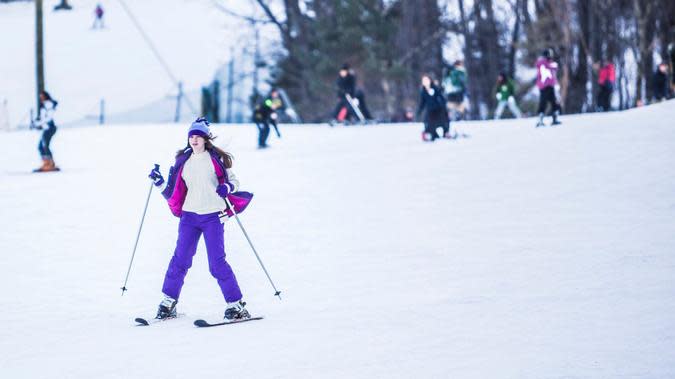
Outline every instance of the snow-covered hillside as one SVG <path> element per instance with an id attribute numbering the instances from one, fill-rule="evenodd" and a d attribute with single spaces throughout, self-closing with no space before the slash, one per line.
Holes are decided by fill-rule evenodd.
<path id="1" fill-rule="evenodd" d="M 145 120 L 173 120 L 177 88 L 118 1 L 80 0 L 73 2 L 74 9 L 70 11 L 52 12 L 55 1 L 45 1 L 44 10 L 45 59 L 46 88 L 60 101 L 58 120 L 62 125 L 91 116 L 98 116 L 100 99 L 104 99 L 108 121 Z M 237 55 L 248 43 L 245 37 L 252 33 L 245 23 L 217 10 L 211 1 L 179 0 L 145 0 L 126 2 L 178 81 L 182 81 L 194 108 L 200 111 L 199 89 L 213 79 L 217 69 L 230 59 L 230 48 L 236 48 Z M 30 1 L 0 5 L 0 78 L 0 104 L 7 99 L 11 125 L 28 124 L 29 109 L 35 106 L 35 36 L 34 5 Z M 106 29 L 92 30 L 95 5 L 100 2 L 104 5 Z M 228 7 L 246 14 L 254 7 L 249 2 L 227 2 Z M 189 115 L 188 105 L 183 103 L 183 114 Z M 237 65 L 237 70 L 246 69 Z"/>
<path id="2" fill-rule="evenodd" d="M 188 317 L 145 328 L 132 325 L 134 316 L 153 316 L 161 296 L 161 281 L 175 245 L 177 222 L 158 193 L 153 193 L 126 296 L 120 292 L 149 185 L 147 173 L 156 161 L 166 174 L 174 152 L 185 144 L 186 125 L 138 125 L 61 129 L 51 145 L 62 173 L 28 174 L 38 162 L 35 146 L 39 135 L 28 132 L 5 133 L 0 161 L 0 287 L 4 290 L 0 315 L 0 376 L 7 378 L 662 378 L 675 377 L 675 208 L 675 109 L 672 102 L 626 112 L 564 117 L 562 127 L 534 129 L 534 119 L 459 124 L 472 138 L 428 144 L 420 142 L 420 124 L 343 128 L 305 126 L 283 127 L 281 141 L 272 136 L 270 150 L 256 151 L 254 126 L 215 125 L 219 144 L 235 155 L 235 170 L 245 188 L 255 193 L 254 202 L 241 218 L 284 298 L 278 301 L 235 223 L 226 224 L 226 249 L 252 312 L 266 316 L 265 321 L 208 329 L 195 329 L 194 318 L 220 318 L 225 307 L 214 279 L 209 275 L 202 243 L 188 276 L 178 307 Z"/>

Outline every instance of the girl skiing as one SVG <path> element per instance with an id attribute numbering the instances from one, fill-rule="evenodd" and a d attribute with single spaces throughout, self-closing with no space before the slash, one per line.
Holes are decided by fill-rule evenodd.
<path id="1" fill-rule="evenodd" d="M 38 147 L 42 160 L 42 166 L 32 171 L 41 172 L 58 171 L 59 169 L 55 164 L 50 147 L 51 140 L 57 130 L 53 117 L 58 102 L 52 99 L 49 93 L 45 91 L 39 93 L 40 105 L 38 118 L 32 126 L 43 131 Z"/>
<path id="2" fill-rule="evenodd" d="M 424 120 L 425 128 L 422 136 L 424 141 L 433 141 L 440 138 L 437 132 L 438 127 L 442 128 L 444 138 L 451 138 L 449 131 L 449 121 L 446 109 L 445 99 L 440 88 L 433 83 L 430 75 L 423 75 L 421 81 L 422 86 L 420 94 L 420 99 L 417 113 L 418 117 L 426 109 Z"/>
<path id="3" fill-rule="evenodd" d="M 156 319 L 176 317 L 176 307 L 186 274 L 192 263 L 200 237 L 203 233 L 207 252 L 210 272 L 217 281 L 227 305 L 224 316 L 228 320 L 251 318 L 246 309 L 238 283 L 232 269 L 226 260 L 224 248 L 224 234 L 223 221 L 233 214 L 227 203 L 232 204 L 237 213 L 243 212 L 253 195 L 246 192 L 236 192 L 240 184 L 232 171 L 232 158 L 230 154 L 213 145 L 208 121 L 204 118 L 198 118 L 188 129 L 188 147 L 177 152 L 175 165 L 171 168 L 166 183 L 158 169 L 153 169 L 149 176 L 161 190 L 173 214 L 180 218 L 177 245 L 166 272 L 162 290 L 164 297 L 159 306 Z"/>

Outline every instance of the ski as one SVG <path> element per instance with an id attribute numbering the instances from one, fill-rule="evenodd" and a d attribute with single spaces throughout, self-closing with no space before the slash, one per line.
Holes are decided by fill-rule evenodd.
<path id="1" fill-rule="evenodd" d="M 554 127 L 562 124 L 562 122 L 558 121 L 554 122 L 549 123 L 551 124 L 546 124 L 542 122 L 538 122 L 535 126 L 535 128 L 550 127 Z"/>
<path id="2" fill-rule="evenodd" d="M 148 320 L 144 318 L 138 317 L 133 320 L 137 323 L 137 326 L 147 326 L 158 323 L 175 319 L 179 318 L 185 315 L 184 313 L 178 313 L 175 317 L 171 317 L 162 319 L 153 318 Z"/>
<path id="3" fill-rule="evenodd" d="M 60 168 L 56 167 L 55 168 L 48 170 L 33 169 L 32 173 L 44 173 L 57 172 L 61 171 Z"/>
<path id="4" fill-rule="evenodd" d="M 231 324 L 241 323 L 245 322 L 259 320 L 261 320 L 265 317 L 259 316 L 257 317 L 253 317 L 245 319 L 234 320 L 230 321 L 225 321 L 214 323 L 210 323 L 202 319 L 195 320 L 193 324 L 198 327 L 210 327 L 226 325 Z"/>
<path id="5" fill-rule="evenodd" d="M 463 133 L 455 132 L 454 134 L 450 134 L 450 135 L 446 137 L 446 136 L 443 137 L 444 139 L 455 140 L 462 138 L 470 138 L 470 135 L 465 133 Z"/>
<path id="6" fill-rule="evenodd" d="M 357 116 L 357 117 L 363 125 L 364 124 L 366 123 L 366 120 L 363 114 L 360 109 L 360 105 L 356 104 L 355 99 L 348 93 L 346 93 L 345 96 L 349 105 L 350 105 L 352 109 Z"/>

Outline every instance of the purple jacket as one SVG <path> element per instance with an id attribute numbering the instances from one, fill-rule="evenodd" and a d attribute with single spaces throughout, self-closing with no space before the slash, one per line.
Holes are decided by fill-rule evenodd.
<path id="1" fill-rule="evenodd" d="M 167 185 L 162 194 L 168 202 L 169 207 L 173 215 L 180 217 L 182 213 L 182 209 L 187 193 L 188 189 L 182 177 L 182 172 L 185 163 L 192 154 L 192 148 L 186 148 L 183 153 L 176 158 L 175 165 L 170 168 Z M 233 206 L 237 214 L 243 212 L 251 201 L 253 194 L 248 192 L 239 191 L 227 195 L 227 198 Z M 218 179 L 218 183 L 221 184 L 228 182 L 227 172 L 218 154 L 214 151 L 208 151 L 214 165 L 214 169 Z M 227 209 L 228 217 L 233 215 L 231 210 Z"/>
<path id="2" fill-rule="evenodd" d="M 558 66 L 556 62 L 552 60 L 548 59 L 544 57 L 540 57 L 536 62 L 537 74 L 537 78 L 536 83 L 539 89 L 543 89 L 547 87 L 552 87 L 556 85 L 557 81 L 557 74 Z"/>

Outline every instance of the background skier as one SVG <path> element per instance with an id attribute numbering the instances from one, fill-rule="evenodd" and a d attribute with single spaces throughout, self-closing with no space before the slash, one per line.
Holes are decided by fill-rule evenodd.
<path id="1" fill-rule="evenodd" d="M 609 61 L 604 60 L 601 64 L 596 64 L 594 68 L 599 69 L 598 74 L 598 79 L 599 91 L 597 99 L 598 111 L 609 111 L 611 107 L 611 99 L 615 81 L 615 66 Z"/>
<path id="2" fill-rule="evenodd" d="M 104 28 L 104 22 L 103 18 L 104 14 L 104 10 L 101 4 L 99 3 L 98 2 L 94 11 L 95 18 L 92 27 L 92 29 L 100 28 Z"/>
<path id="3" fill-rule="evenodd" d="M 278 138 L 282 138 L 278 128 L 279 114 L 286 110 L 285 105 L 277 89 L 276 88 L 272 88 L 268 97 L 265 101 L 274 111 L 270 116 L 269 124 L 273 127 Z"/>
<path id="4" fill-rule="evenodd" d="M 177 245 L 166 272 L 162 290 L 164 297 L 159 306 L 156 318 L 160 319 L 176 317 L 176 307 L 187 271 L 191 266 L 200 239 L 203 233 L 207 252 L 210 272 L 217 281 L 227 305 L 224 318 L 230 320 L 251 318 L 245 307 L 237 280 L 225 257 L 223 221 L 231 214 L 224 199 L 228 199 L 238 213 L 244 210 L 252 198 L 252 194 L 238 191 L 239 183 L 232 171 L 232 158 L 230 154 L 214 146 L 212 142 L 214 138 L 209 131 L 209 124 L 205 118 L 198 118 L 188 129 L 188 147 L 177 152 L 175 165 L 171 169 L 166 183 L 159 170 L 153 169 L 149 176 L 162 191 L 162 195 L 166 198 L 173 214 L 180 218 Z"/>
<path id="5" fill-rule="evenodd" d="M 275 112 L 283 107 L 283 103 L 279 96 L 277 89 L 272 89 L 268 97 L 267 97 L 260 103 L 256 105 L 254 112 L 253 118 L 259 132 L 258 141 L 258 148 L 268 148 L 267 141 L 270 131 L 270 124 L 274 127 L 277 135 L 280 139 L 281 135 L 277 126 L 278 114 Z"/>
<path id="6" fill-rule="evenodd" d="M 671 91 L 675 93 L 675 42 L 670 42 L 668 45 L 668 52 L 670 69 L 671 81 Z"/>
<path id="7" fill-rule="evenodd" d="M 54 115 L 58 102 L 52 99 L 49 93 L 43 90 L 39 95 L 40 105 L 38 117 L 34 122 L 32 126 L 40 130 L 43 130 L 38 146 L 38 150 L 42 159 L 42 166 L 34 170 L 36 172 L 41 172 L 58 171 L 59 169 L 55 164 L 50 146 L 51 141 L 57 130 L 54 120 Z"/>
<path id="8" fill-rule="evenodd" d="M 426 141 L 433 141 L 440 138 L 437 132 L 437 128 L 441 127 L 443 131 L 443 138 L 451 138 L 449 130 L 449 121 L 446 106 L 446 102 L 441 90 L 437 85 L 435 85 L 429 75 L 423 75 L 421 81 L 422 87 L 420 93 L 420 98 L 417 112 L 418 118 L 424 110 L 425 111 L 424 120 L 424 126 L 423 139 Z"/>
<path id="9" fill-rule="evenodd" d="M 658 66 L 656 71 L 654 75 L 653 83 L 654 91 L 654 98 L 656 102 L 661 101 L 669 99 L 669 91 L 668 68 L 665 63 L 660 63 Z"/>
<path id="10" fill-rule="evenodd" d="M 443 81 L 443 87 L 445 91 L 447 99 L 447 108 L 450 113 L 451 120 L 458 120 L 463 118 L 465 110 L 464 101 L 466 90 L 466 73 L 462 60 L 456 60 Z"/>
<path id="11" fill-rule="evenodd" d="M 506 73 L 499 73 L 496 84 L 496 96 L 498 103 L 495 113 L 495 119 L 500 119 L 505 106 L 507 106 L 511 112 L 516 118 L 520 118 L 522 115 L 520 110 L 518 107 L 514 96 L 515 92 L 513 81 Z"/>
<path id="12" fill-rule="evenodd" d="M 558 119 L 560 111 L 560 106 L 556 98 L 555 89 L 557 82 L 557 73 L 558 65 L 553 59 L 553 50 L 549 48 L 542 52 L 542 56 L 536 61 L 537 74 L 536 83 L 540 91 L 540 98 L 538 110 L 539 118 L 536 127 L 545 126 L 543 121 L 547 105 L 551 104 L 551 111 L 553 120 L 552 125 L 562 124 Z"/>
<path id="13" fill-rule="evenodd" d="M 347 99 L 347 95 L 351 96 L 354 102 L 354 106 L 359 108 L 365 119 L 368 120 L 373 119 L 366 105 L 364 92 L 356 89 L 356 76 L 349 64 L 345 63 L 339 71 L 338 77 L 336 80 L 338 99 L 338 103 L 335 108 L 332 115 L 333 120 L 341 121 L 350 119 L 356 117 L 356 113 Z"/>

